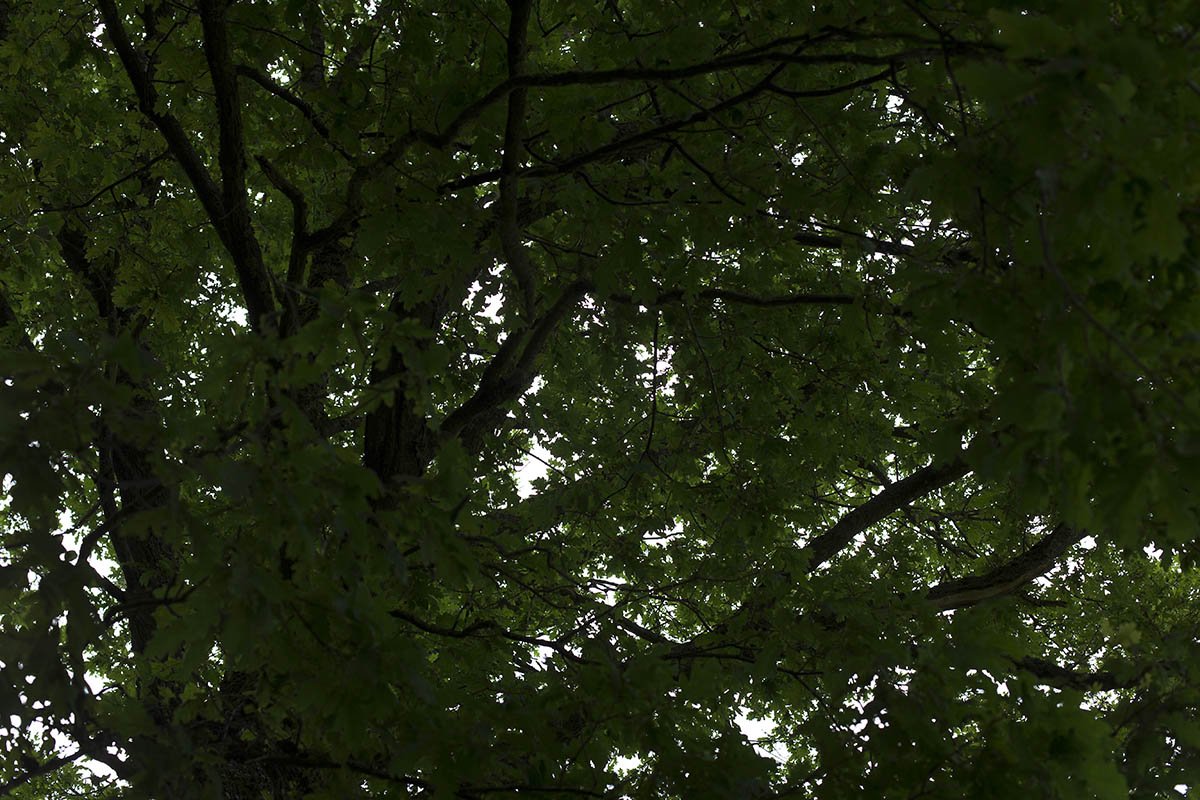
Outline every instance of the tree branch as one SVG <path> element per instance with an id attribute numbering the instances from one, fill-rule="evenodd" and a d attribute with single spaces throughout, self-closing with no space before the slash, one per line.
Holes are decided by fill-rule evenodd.
<path id="1" fill-rule="evenodd" d="M 36 352 L 36 347 L 24 326 L 20 321 L 10 303 L 5 292 L 0 287 L 0 330 L 11 327 L 16 330 L 16 343 L 21 349 L 31 352 Z"/>
<path id="2" fill-rule="evenodd" d="M 1050 570 L 1058 559 L 1085 536 L 1085 532 L 1064 524 L 1060 524 L 1022 555 L 981 576 L 970 576 L 940 583 L 928 591 L 926 598 L 943 611 L 970 606 L 1008 593 Z"/>
<path id="3" fill-rule="evenodd" d="M 762 93 L 787 64 L 781 64 L 748 89 L 710 107 L 703 108 L 690 115 L 660 125 L 630 136 L 618 139 L 600 147 L 553 164 L 527 168 L 518 172 L 519 177 L 549 177 L 570 173 L 587 164 L 607 158 L 622 151 L 647 141 L 654 140 L 693 124 L 710 119 L 713 115 L 743 103 Z M 496 181 L 502 174 L 502 170 L 491 170 L 446 183 L 439 187 L 439 192 L 451 192 Z"/>
<path id="4" fill-rule="evenodd" d="M 857 536 L 892 513 L 905 507 L 914 501 L 950 484 L 971 471 L 960 459 L 947 464 L 929 465 L 901 480 L 891 484 L 865 502 L 844 515 L 827 531 L 808 542 L 803 551 L 811 555 L 806 570 L 811 573 L 847 546 Z"/>
<path id="5" fill-rule="evenodd" d="M 886 65 L 888 69 L 864 79 L 835 87 L 803 94 L 807 96 L 824 96 L 845 91 L 880 80 L 893 72 L 897 64 L 941 55 L 941 48 L 923 48 L 880 56 L 840 53 L 804 55 L 797 52 L 763 51 L 759 49 L 678 68 L 623 68 L 593 71 L 568 71 L 512 75 L 466 108 L 439 134 L 415 130 L 404 138 L 419 140 L 436 147 L 444 147 L 468 124 L 497 102 L 518 89 L 543 88 L 556 88 L 626 82 L 669 82 L 721 72 L 771 64 L 831 65 L 835 64 Z M 778 39 L 773 46 L 780 47 L 810 39 L 806 34 Z M 767 81 L 765 88 L 782 93 L 788 93 Z"/>
<path id="6" fill-rule="evenodd" d="M 799 293 L 771 296 L 766 296 L 718 288 L 696 290 L 695 297 L 702 300 L 719 300 L 727 302 L 765 308 L 815 304 L 822 305 L 849 305 L 855 302 L 855 296 L 844 294 L 827 294 Z M 659 293 L 646 307 L 651 308 L 682 301 L 688 296 L 688 291 L 677 289 Z M 621 293 L 608 295 L 605 299 L 622 303 L 631 304 L 635 302 L 632 295 Z"/>
<path id="7" fill-rule="evenodd" d="M 492 620 L 483 620 L 477 621 L 461 629 L 432 625 L 409 613 L 398 609 L 394 609 L 388 613 L 393 617 L 402 620 L 427 633 L 450 638 L 467 638 L 488 632 L 509 640 L 549 648 L 560 654 L 566 659 L 579 664 L 589 664 L 593 662 L 567 650 L 563 642 L 515 633 L 509 630 Z"/>
<path id="8" fill-rule="evenodd" d="M 1092 690 L 1114 690 L 1135 684 L 1142 678 L 1141 673 L 1128 682 L 1121 682 L 1110 672 L 1077 672 L 1063 667 L 1052 661 L 1031 656 L 1012 661 L 1015 666 L 1054 686 L 1081 691 Z"/>
<path id="9" fill-rule="evenodd" d="M 285 337 L 295 333 L 299 318 L 297 290 L 303 280 L 308 257 L 308 208 L 307 201 L 302 192 L 295 186 L 264 156 L 259 155 L 254 158 L 271 184 L 289 199 L 293 212 L 292 238 L 289 247 L 289 261 L 285 284 L 283 288 L 285 313 L 282 328 Z"/>
<path id="10" fill-rule="evenodd" d="M 85 289 L 96 305 L 99 316 L 106 320 L 113 316 L 114 306 L 112 299 L 112 275 L 106 270 L 102 272 L 87 255 L 88 242 L 86 235 L 73 226 L 69 219 L 55 235 L 63 259 L 68 268 L 83 284 Z"/>
<path id="11" fill-rule="evenodd" d="M 556 303 L 532 325 L 529 331 L 511 333 L 485 370 L 475 393 L 443 420 L 440 429 L 443 439 L 459 435 L 464 428 L 488 412 L 516 399 L 529 388 L 536 374 L 533 364 L 546 345 L 550 336 L 563 319 L 586 293 L 586 283 L 579 281 L 567 286 Z"/>
<path id="12" fill-rule="evenodd" d="M 339 144 L 332 139 L 330 130 L 314 109 L 312 105 L 261 71 L 251 66 L 240 64 L 236 66 L 236 73 L 251 80 L 270 93 L 299 110 L 319 136 L 323 139 L 340 155 L 348 161 L 354 162 L 354 158 Z"/>
<path id="13" fill-rule="evenodd" d="M 804 56 L 797 53 L 764 52 L 756 51 L 675 69 L 626 68 L 610 70 L 523 74 L 511 76 L 464 109 L 439 133 L 415 128 L 397 139 L 370 164 L 359 164 L 349 180 L 344 211 L 326 227 L 313 234 L 320 239 L 337 238 L 351 230 L 361 210 L 361 192 L 366 181 L 381 168 L 395 162 L 413 144 L 421 142 L 438 149 L 448 146 L 460 132 L 489 108 L 515 91 L 539 87 L 564 87 L 632 81 L 669 81 L 747 67 L 772 64 L 776 65 L 765 78 L 738 95 L 688 116 L 613 142 L 560 163 L 517 170 L 515 178 L 546 177 L 572 172 L 589 163 L 610 157 L 623 150 L 705 120 L 774 87 L 773 80 L 789 64 L 842 64 L 889 65 L 889 75 L 898 63 L 938 54 L 941 50 L 927 49 L 903 51 L 887 56 L 862 56 L 855 54 L 831 54 Z M 498 181 L 506 172 L 502 168 L 466 177 L 441 185 L 438 191 L 446 193 Z M 823 90 L 822 94 L 834 94 L 856 88 L 862 82 L 855 82 Z M 773 44 L 779 46 L 812 38 L 807 36 L 783 37 Z"/>
<path id="14" fill-rule="evenodd" d="M 115 48 L 129 78 L 139 102 L 139 109 L 159 130 L 175 158 L 183 168 L 210 218 L 219 230 L 224 226 L 219 222 L 224 216 L 219 187 L 209 174 L 198 153 L 191 144 L 184 129 L 174 117 L 157 109 L 158 95 L 150 76 L 148 58 L 135 49 L 129 38 L 114 0 L 97 0 L 107 33 Z"/>
<path id="15" fill-rule="evenodd" d="M 37 778 L 55 771 L 86 756 L 90 756 L 104 747 L 104 743 L 97 741 L 92 741 L 82 745 L 73 753 L 63 756 L 59 756 L 29 767 L 22 773 L 0 785 L 0 797 L 8 797 L 18 788 Z"/>
<path id="16" fill-rule="evenodd" d="M 518 87 L 509 93 L 499 187 L 500 239 L 505 258 L 516 282 L 519 312 L 522 318 L 528 322 L 534 312 L 535 288 L 533 270 L 520 238 L 518 223 L 518 174 L 525 122 L 528 88 Z M 511 17 L 507 40 L 507 55 L 510 80 L 518 79 L 524 70 L 527 32 L 533 0 L 510 0 Z"/>
<path id="17" fill-rule="evenodd" d="M 402 6 L 394 0 L 385 0 L 376 4 L 370 20 L 359 26 L 353 33 L 345 56 L 329 84 L 334 91 L 341 91 L 349 77 L 358 69 L 363 57 L 367 54 L 383 30 L 385 19 L 393 18 Z"/>
<path id="18" fill-rule="evenodd" d="M 261 249 L 253 229 L 246 197 L 246 160 L 241 107 L 234 64 L 224 17 L 225 0 L 200 0 L 199 9 L 204 38 L 204 49 L 214 88 L 218 127 L 218 159 L 221 175 L 222 203 L 226 218 L 228 246 L 236 268 L 247 306 L 248 316 L 255 328 L 259 327 L 259 320 L 275 308 L 271 284 L 263 263 Z"/>
<path id="19" fill-rule="evenodd" d="M 127 33 L 115 0 L 97 0 L 108 36 L 116 50 L 137 97 L 140 112 L 158 128 L 173 156 L 183 169 L 224 246 L 234 262 L 252 328 L 261 331 L 262 318 L 274 308 L 270 285 L 263 267 L 257 241 L 249 227 L 249 217 L 245 206 L 244 181 L 237 181 L 238 173 L 244 175 L 244 166 L 229 165 L 234 184 L 223 189 L 212 177 L 179 121 L 174 116 L 158 109 L 159 99 L 151 76 L 149 58 L 135 48 Z M 205 23 L 206 48 L 218 97 L 218 113 L 221 130 L 222 171 L 231 155 L 231 142 L 237 142 L 237 156 L 241 158 L 240 137 L 240 113 L 237 105 L 236 90 L 230 95 L 228 81 L 236 82 L 228 56 L 228 47 L 222 22 L 219 38 L 210 43 L 208 33 L 214 11 L 210 2 L 202 3 L 202 16 L 211 18 Z M 226 207 L 225 196 L 232 196 L 239 190 L 241 212 Z M 227 117 L 232 108 L 237 115 L 235 131 Z"/>
<path id="20" fill-rule="evenodd" d="M 134 168 L 129 172 L 95 191 L 92 195 L 82 202 L 55 206 L 47 206 L 38 210 L 42 212 L 66 212 L 86 208 L 106 193 L 123 183 L 135 178 L 146 174 L 153 165 L 171 155 L 171 150 L 167 149 Z"/>
<path id="21" fill-rule="evenodd" d="M 833 87 L 811 90 L 787 90 L 772 83 L 768 87 L 769 92 L 794 99 L 824 97 L 838 94 L 875 83 L 895 74 L 895 65 L 888 66 L 888 68 L 859 80 Z"/>

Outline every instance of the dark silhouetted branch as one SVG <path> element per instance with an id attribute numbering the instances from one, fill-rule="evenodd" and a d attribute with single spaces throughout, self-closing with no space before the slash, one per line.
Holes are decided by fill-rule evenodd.
<path id="1" fill-rule="evenodd" d="M 521 240 L 518 222 L 519 199 L 518 188 L 528 89 L 524 87 L 516 87 L 509 95 L 501 166 L 499 212 L 500 217 L 499 230 L 502 249 L 509 268 L 513 274 L 517 288 L 518 306 L 523 320 L 528 321 L 534 312 L 535 284 L 532 266 Z M 532 4 L 531 0 L 514 0 L 510 3 L 511 15 L 507 41 L 507 55 L 510 80 L 519 78 L 524 70 L 527 32 Z"/>
<path id="2" fill-rule="evenodd" d="M 803 550 L 811 556 L 807 568 L 810 572 L 818 568 L 852 542 L 854 538 L 892 513 L 908 506 L 914 501 L 950 484 L 967 474 L 970 470 L 960 459 L 947 464 L 929 465 L 901 480 L 891 484 L 862 504 L 853 509 L 836 522 L 829 530 L 810 541 Z"/>
<path id="3" fill-rule="evenodd" d="M 699 290 L 694 293 L 694 297 L 701 300 L 718 300 L 736 304 L 767 308 L 776 307 L 789 307 L 799 305 L 849 305 L 855 302 L 855 296 L 844 294 L 797 293 L 767 296 L 724 289 L 713 288 Z M 689 292 L 679 289 L 660 293 L 645 306 L 649 308 L 680 302 L 687 298 Z M 631 295 L 618 293 L 606 296 L 608 300 L 630 304 L 635 302 Z"/>
<path id="4" fill-rule="evenodd" d="M 527 332 L 515 332 L 509 335 L 485 370 L 475 393 L 445 418 L 440 427 L 442 437 L 449 438 L 458 435 L 467 425 L 489 412 L 520 397 L 530 386 L 536 374 L 535 361 L 544 348 L 552 333 L 586 293 L 586 283 L 576 282 L 566 288 L 556 303 L 535 322 Z"/>
<path id="5" fill-rule="evenodd" d="M 925 597 L 944 611 L 973 605 L 995 597 L 1007 594 L 1050 570 L 1061 556 L 1085 536 L 1085 532 L 1064 524 L 1060 524 L 1022 555 L 984 575 L 965 577 L 944 582 L 933 587 Z"/>
<path id="6" fill-rule="evenodd" d="M 255 330 L 260 330 L 264 316 L 274 309 L 271 290 L 257 242 L 250 227 L 248 209 L 245 202 L 244 153 L 241 143 L 240 109 L 237 105 L 236 79 L 229 57 L 229 48 L 220 14 L 211 2 L 202 3 L 201 15 L 204 22 L 206 42 L 205 47 L 213 76 L 220 130 L 220 163 L 225 187 L 219 186 L 210 174 L 183 127 L 175 117 L 161 110 L 146 55 L 136 49 L 130 40 L 115 0 L 98 0 L 106 31 L 116 50 L 137 97 L 141 113 L 157 127 L 172 155 L 187 175 L 200 202 L 234 263 L 247 309 L 248 319 Z M 227 205 L 230 199 L 237 201 L 232 208 Z"/>

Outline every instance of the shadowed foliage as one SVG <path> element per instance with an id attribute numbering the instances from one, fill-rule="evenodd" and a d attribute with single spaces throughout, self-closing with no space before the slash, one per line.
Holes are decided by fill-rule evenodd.
<path id="1" fill-rule="evenodd" d="M 1198 781 L 1200 733 L 1197 483 L 1200 476 L 1200 153 L 1200 9 L 1186 0 L 857 0 L 810 5 L 789 0 L 613 0 L 0 2 L 0 726 L 0 797 L 255 800 L 266 798 L 1161 798 Z"/>

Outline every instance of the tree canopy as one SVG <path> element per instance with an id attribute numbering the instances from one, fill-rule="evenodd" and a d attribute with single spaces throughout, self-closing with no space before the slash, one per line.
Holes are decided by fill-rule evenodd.
<path id="1" fill-rule="evenodd" d="M 1200 7 L 1187 0 L 860 0 L 806 4 L 785 0 L 614 0 L 49 2 L 0 1 L 0 521 L 0 795 L 18 798 L 847 798 L 1151 798 L 1175 795 L 1200 779 L 1200 496 L 1200 152 Z"/>

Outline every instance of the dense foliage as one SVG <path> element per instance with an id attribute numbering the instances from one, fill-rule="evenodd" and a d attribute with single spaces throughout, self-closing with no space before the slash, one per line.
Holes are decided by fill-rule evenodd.
<path id="1" fill-rule="evenodd" d="M 0 544 L 0 794 L 20 798 L 756 798 L 1099 798 L 1171 796 L 1200 779 L 1200 496 L 1200 155 L 1191 143 L 1200 121 L 1200 8 L 1188 0 L 858 0 L 807 5 L 788 0 L 613 0 L 64 2 L 0 1 L 0 473 L 5 475 Z"/>

